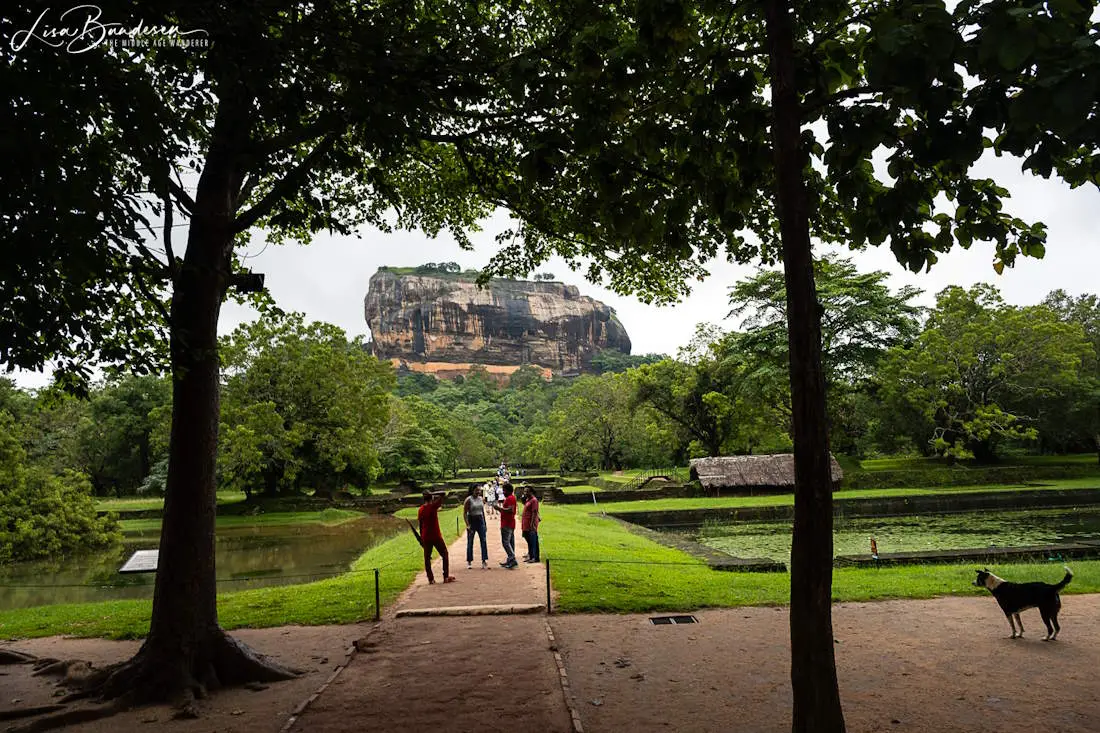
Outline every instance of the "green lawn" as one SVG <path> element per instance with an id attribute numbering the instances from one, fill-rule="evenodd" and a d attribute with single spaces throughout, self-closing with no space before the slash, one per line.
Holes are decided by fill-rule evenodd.
<path id="1" fill-rule="evenodd" d="M 568 494 L 589 494 L 593 492 L 599 493 L 603 491 L 601 488 L 589 485 L 578 485 L 576 486 L 565 486 L 559 487 L 562 492 Z"/>
<path id="2" fill-rule="evenodd" d="M 589 507 L 545 506 L 540 534 L 543 557 L 550 560 L 553 586 L 560 594 L 556 610 L 571 612 L 639 612 L 689 610 L 694 608 L 754 605 L 780 605 L 788 603 L 790 576 L 786 573 L 739 573 L 710 570 L 704 563 L 680 551 L 656 543 L 631 531 L 619 522 L 588 514 Z M 947 595 L 980 595 L 988 592 L 970 585 L 974 571 L 971 563 L 951 565 L 930 565 L 834 570 L 833 599 L 838 602 L 931 597 Z M 994 571 L 1007 578 L 1041 579 L 1053 582 L 1062 577 L 1061 565 L 1052 563 L 1012 564 L 993 566 Z M 1074 561 L 1072 565 L 1076 577 L 1065 593 L 1100 592 L 1100 561 Z"/>
<path id="3" fill-rule="evenodd" d="M 332 508 L 327 508 L 321 511 L 301 512 L 282 512 L 266 514 L 248 515 L 216 516 L 217 527 L 251 526 L 262 525 L 318 524 L 334 525 L 363 517 L 363 513 L 356 511 Z M 119 523 L 123 531 L 146 531 L 159 528 L 162 520 L 158 518 L 120 520 Z"/>
<path id="4" fill-rule="evenodd" d="M 1085 465 L 1098 465 L 1097 454 L 1093 452 L 1084 454 L 1015 456 L 1007 457 L 998 463 L 977 465 L 969 461 L 963 461 L 953 465 L 961 467 L 984 468 L 1010 467 L 1015 465 L 1036 466 Z M 899 470 L 919 470 L 935 468 L 951 468 L 953 464 L 944 458 L 936 457 L 891 457 L 887 458 L 866 459 L 859 462 L 862 469 L 868 471 Z"/>
<path id="5" fill-rule="evenodd" d="M 374 568 L 380 568 L 380 592 L 383 608 L 393 603 L 397 596 L 410 585 L 423 563 L 421 551 L 410 533 L 406 532 L 368 550 L 354 562 L 349 572 L 334 578 L 307 584 L 270 587 L 218 595 L 219 621 L 226 630 L 244 627 L 256 628 L 297 624 L 310 625 L 354 623 L 374 616 Z M 8 639 L 59 635 L 121 639 L 142 637 L 148 632 L 152 602 L 141 600 L 46 606 L 27 609 L 0 611 L 0 638 Z M 441 527 L 449 541 L 457 535 L 450 529 L 456 510 L 441 512 Z"/>
<path id="6" fill-rule="evenodd" d="M 163 497 L 124 497 L 120 498 L 105 498 L 96 500 L 96 511 L 113 511 L 117 512 L 128 511 L 154 510 L 163 508 Z M 245 500 L 244 492 L 224 491 L 217 494 L 217 501 L 218 505 L 241 502 Z"/>
<path id="7" fill-rule="evenodd" d="M 901 496 L 932 495 L 978 492 L 1014 492 L 1024 490 L 1058 490 L 1100 488 L 1100 477 L 1044 480 L 1041 484 L 1013 485 L 998 484 L 967 486 L 955 486 L 939 488 L 910 488 L 843 490 L 834 493 L 834 499 L 885 498 Z M 684 509 L 774 506 L 794 505 L 794 494 L 769 494 L 756 496 L 736 496 L 716 498 L 703 497 L 677 498 L 623 502 L 600 503 L 600 509 L 607 512 L 658 511 Z"/>

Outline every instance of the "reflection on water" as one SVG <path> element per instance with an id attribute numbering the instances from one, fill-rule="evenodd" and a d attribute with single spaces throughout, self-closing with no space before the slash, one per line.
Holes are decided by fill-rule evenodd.
<path id="1" fill-rule="evenodd" d="M 277 525 L 265 524 L 218 527 L 216 541 L 216 561 L 219 592 L 274 585 L 302 583 L 345 571 L 362 552 L 402 531 L 406 525 L 391 516 L 368 516 L 334 525 L 312 524 Z M 40 561 L 0 565 L 0 609 L 19 608 L 51 604 L 152 597 L 155 576 L 151 573 L 120 575 L 117 571 L 134 550 L 157 548 L 160 528 L 126 533 L 123 545 L 110 551 L 56 561 Z"/>
<path id="2" fill-rule="evenodd" d="M 1021 511 L 990 511 L 970 513 L 937 514 L 868 518 L 836 518 L 834 529 L 834 555 L 869 554 L 871 536 L 875 537 L 880 553 L 1041 545 L 1100 539 L 1100 507 Z M 765 557 L 789 563 L 792 524 L 788 522 L 739 522 L 726 524 L 708 524 L 697 530 L 692 539 L 736 557 Z"/>

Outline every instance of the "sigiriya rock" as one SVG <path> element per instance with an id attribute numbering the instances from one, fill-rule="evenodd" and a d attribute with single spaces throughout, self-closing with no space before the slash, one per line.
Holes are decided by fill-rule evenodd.
<path id="1" fill-rule="evenodd" d="M 605 348 L 629 354 L 632 343 L 612 308 L 590 297 L 581 295 L 576 287 L 558 282 L 493 279 L 482 289 L 477 288 L 474 273 L 422 272 L 407 268 L 380 268 L 370 279 L 364 302 L 365 317 L 372 334 L 371 348 L 375 356 L 415 371 L 431 372 L 443 377 L 466 372 L 472 364 L 487 365 L 487 369 L 502 376 L 528 363 L 556 373 L 570 374 L 591 371 L 591 358 Z"/>

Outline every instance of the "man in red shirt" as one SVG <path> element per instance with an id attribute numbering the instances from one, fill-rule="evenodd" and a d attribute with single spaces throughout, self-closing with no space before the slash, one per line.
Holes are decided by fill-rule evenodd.
<path id="1" fill-rule="evenodd" d="M 533 490 L 526 488 L 524 492 L 524 507 L 521 519 L 521 530 L 528 547 L 528 553 L 524 558 L 524 562 L 540 562 L 538 531 L 538 526 L 541 519 L 539 515 L 539 499 Z"/>
<path id="2" fill-rule="evenodd" d="M 423 550 L 425 569 L 429 584 L 435 583 L 432 567 L 432 549 L 435 548 L 441 556 L 444 582 L 454 582 L 455 578 L 449 575 L 449 557 L 448 550 L 441 533 L 438 516 L 438 511 L 444 500 L 447 492 L 441 492 L 434 494 L 426 489 L 423 493 L 424 503 L 418 508 L 418 519 Z"/>
<path id="3" fill-rule="evenodd" d="M 511 482 L 505 481 L 503 487 L 504 499 L 496 505 L 501 517 L 501 533 L 502 545 L 506 555 L 506 560 L 499 564 L 503 567 L 510 569 L 518 567 L 518 563 L 515 557 L 515 544 L 516 512 L 517 502 Z"/>

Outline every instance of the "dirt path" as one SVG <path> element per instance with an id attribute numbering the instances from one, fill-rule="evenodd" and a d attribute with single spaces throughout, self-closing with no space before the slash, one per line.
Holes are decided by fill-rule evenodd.
<path id="1" fill-rule="evenodd" d="M 1090 733 L 1100 730 L 1100 626 L 1100 595 L 1065 596 L 1058 642 L 1042 643 L 1037 611 L 1024 611 L 1025 639 L 1010 641 L 1008 625 L 992 598 L 945 598 L 932 600 L 842 604 L 834 607 L 834 630 L 841 697 L 849 733 L 876 731 L 998 733 L 1008 730 Z M 790 730 L 792 698 L 789 679 L 788 613 L 786 608 L 748 608 L 694 612 L 699 624 L 654 626 L 646 616 L 561 616 L 551 620 L 564 659 L 586 733 L 622 731 L 735 731 L 783 733 Z"/>

